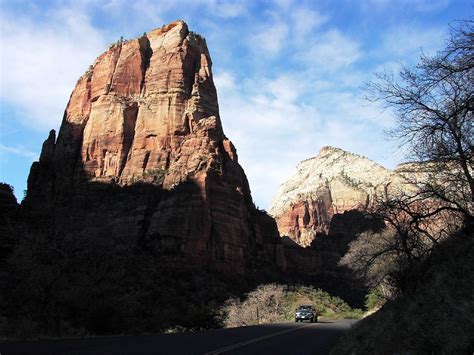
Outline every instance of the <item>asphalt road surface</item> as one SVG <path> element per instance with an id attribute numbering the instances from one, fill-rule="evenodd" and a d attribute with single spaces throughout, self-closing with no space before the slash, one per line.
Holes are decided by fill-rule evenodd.
<path id="1" fill-rule="evenodd" d="M 19 354 L 161 354 L 275 354 L 328 354 L 339 338 L 354 324 L 355 320 L 337 320 L 335 321 L 321 321 L 317 323 L 284 323 L 272 324 L 197 332 L 134 336 L 119 336 L 41 341 L 18 343 L 0 343 L 0 355 Z"/>

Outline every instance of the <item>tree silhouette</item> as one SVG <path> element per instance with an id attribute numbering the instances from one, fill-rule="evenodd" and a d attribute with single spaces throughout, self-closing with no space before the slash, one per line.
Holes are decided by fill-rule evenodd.
<path id="1" fill-rule="evenodd" d="M 431 57 L 423 55 L 418 65 L 413 69 L 402 67 L 398 78 L 391 73 L 378 73 L 377 80 L 367 84 L 368 99 L 372 101 L 381 101 L 387 107 L 393 109 L 397 120 L 397 127 L 389 133 L 401 141 L 401 144 L 409 146 L 409 157 L 419 161 L 434 161 L 439 164 L 436 172 L 442 171 L 446 175 L 442 183 L 453 181 L 465 183 L 469 190 L 469 202 L 474 202 L 474 181 L 473 177 L 474 155 L 474 127 L 473 123 L 474 101 L 474 21 L 459 22 L 456 28 L 452 28 L 445 50 Z M 440 196 L 451 202 L 459 202 L 459 197 L 446 194 Z M 467 208 L 464 204 L 461 208 Z"/>
<path id="2" fill-rule="evenodd" d="M 440 242 L 463 228 L 471 237 L 474 224 L 474 182 L 473 178 L 474 158 L 474 21 L 461 21 L 451 31 L 445 49 L 433 56 L 422 55 L 420 62 L 413 68 L 402 67 L 399 76 L 386 72 L 377 74 L 377 79 L 367 84 L 368 100 L 382 102 L 384 106 L 393 110 L 397 123 L 396 128 L 389 132 L 391 136 L 400 140 L 401 144 L 408 147 L 408 157 L 418 162 L 403 165 L 396 170 L 406 178 L 406 184 L 402 191 L 391 190 L 386 196 L 380 197 L 374 215 L 385 222 L 387 230 L 381 233 L 366 234 L 352 243 L 341 264 L 352 268 L 368 281 L 369 285 L 376 286 L 385 283 L 396 291 L 403 291 L 410 287 L 407 276 L 414 265 L 425 259 Z"/>

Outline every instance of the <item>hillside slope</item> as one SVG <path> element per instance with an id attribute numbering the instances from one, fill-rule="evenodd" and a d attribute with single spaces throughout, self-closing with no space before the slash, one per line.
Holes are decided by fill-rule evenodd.
<path id="1" fill-rule="evenodd" d="M 391 354 L 395 353 L 424 354 L 465 354 L 474 352 L 474 240 L 470 231 L 461 233 L 447 240 L 421 265 L 410 273 L 411 288 L 403 295 L 385 305 L 376 313 L 359 322 L 352 332 L 341 341 L 331 354 Z"/>

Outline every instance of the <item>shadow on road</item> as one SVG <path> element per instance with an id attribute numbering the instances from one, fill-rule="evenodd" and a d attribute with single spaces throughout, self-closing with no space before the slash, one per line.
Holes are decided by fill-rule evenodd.
<path id="1" fill-rule="evenodd" d="M 327 354 L 336 343 L 338 338 L 346 332 L 355 321 L 349 320 L 339 320 L 335 321 L 324 321 L 317 323 L 296 323 L 292 322 L 213 330 L 209 331 L 135 336 L 118 336 L 78 339 L 47 340 L 22 343 L 8 343 L 0 344 L 0 354 L 36 354 L 40 353 L 49 354 L 94 354 L 115 353 L 126 354 L 149 353 L 184 354 L 253 354 L 267 353 L 276 354 Z"/>

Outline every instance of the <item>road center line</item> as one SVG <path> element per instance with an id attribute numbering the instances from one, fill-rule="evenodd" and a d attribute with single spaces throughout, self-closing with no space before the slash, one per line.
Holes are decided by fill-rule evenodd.
<path id="1" fill-rule="evenodd" d="M 273 333 L 257 338 L 255 338 L 228 346 L 223 348 L 218 349 L 205 353 L 205 355 L 214 355 L 223 353 L 227 351 L 236 349 L 237 348 L 245 346 L 249 344 L 255 343 L 265 339 L 280 335 L 294 331 L 305 328 L 312 325 L 311 323 L 300 327 L 289 329 L 278 332 Z"/>

